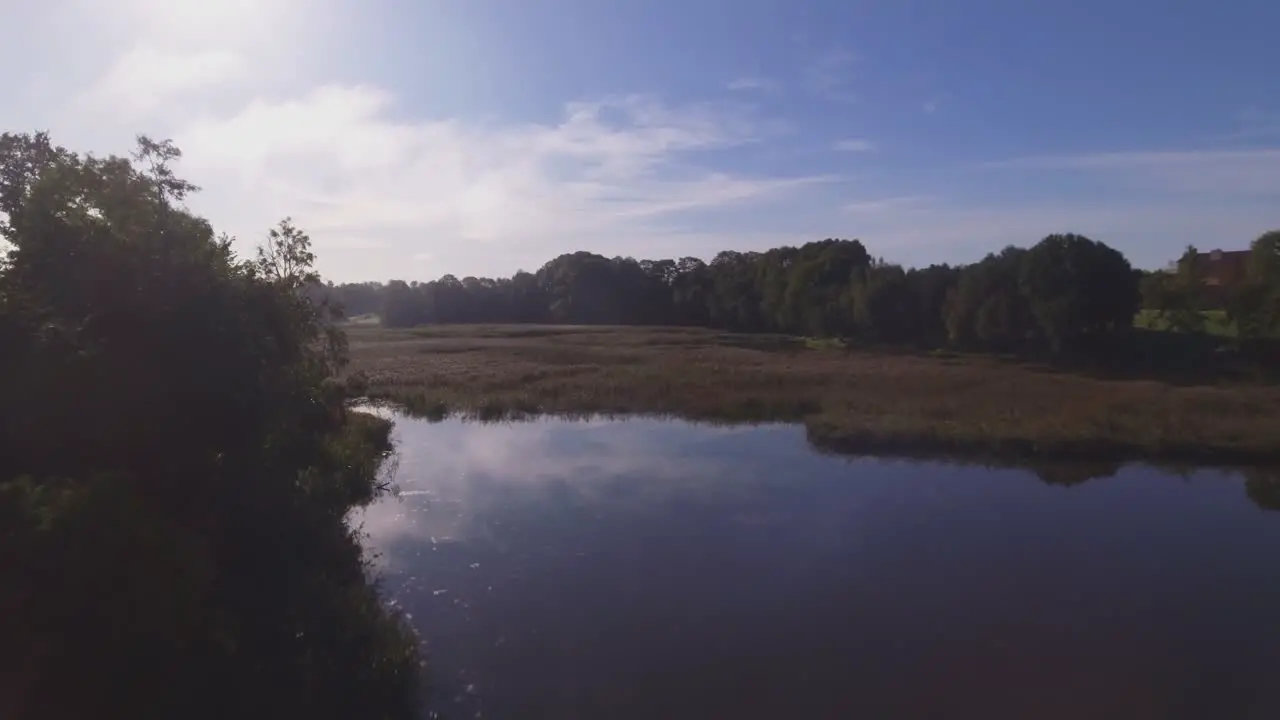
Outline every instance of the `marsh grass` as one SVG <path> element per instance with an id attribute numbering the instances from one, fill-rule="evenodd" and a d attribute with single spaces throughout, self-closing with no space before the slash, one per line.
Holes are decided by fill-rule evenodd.
<path id="1" fill-rule="evenodd" d="M 1280 458 L 1280 388 L 1267 384 L 1197 383 L 1095 377 L 1013 359 L 948 352 L 921 353 L 848 349 L 784 336 L 735 334 L 688 328 L 513 326 L 442 326 L 401 330 L 351 328 L 352 369 L 368 376 L 370 398 L 395 402 L 415 414 L 436 419 L 456 414 L 480 419 L 518 418 L 542 414 L 647 414 L 726 422 L 786 421 L 803 423 L 816 446 L 846 452 L 1234 462 L 1272 462 Z"/>

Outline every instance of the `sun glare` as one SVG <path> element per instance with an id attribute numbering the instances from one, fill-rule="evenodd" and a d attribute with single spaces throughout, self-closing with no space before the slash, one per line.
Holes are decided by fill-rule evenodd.
<path id="1" fill-rule="evenodd" d="M 223 36 L 226 40 L 234 40 L 235 36 L 244 32 L 262 29 L 279 21 L 295 0 L 133 0 L 139 20 L 151 30 L 182 38 Z"/>

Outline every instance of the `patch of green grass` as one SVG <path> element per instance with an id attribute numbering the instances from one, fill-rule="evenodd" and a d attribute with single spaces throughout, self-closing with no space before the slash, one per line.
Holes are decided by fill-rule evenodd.
<path id="1" fill-rule="evenodd" d="M 1280 388 L 1269 385 L 1172 385 L 1151 380 L 1100 379 L 1003 358 L 949 352 L 915 353 L 855 349 L 839 352 L 800 339 L 682 328 L 507 326 L 455 326 L 409 330 L 351 329 L 352 368 L 368 374 L 370 397 L 401 403 L 413 412 L 437 418 L 456 413 L 478 418 L 519 417 L 541 414 L 654 414 L 715 421 L 791 421 L 804 423 L 815 442 L 833 449 L 885 453 L 910 452 L 1074 458 L 1135 458 L 1181 460 L 1255 461 L 1280 459 Z"/>
<path id="2" fill-rule="evenodd" d="M 1204 332 L 1212 336 L 1221 337 L 1236 337 L 1238 333 L 1235 323 L 1230 320 L 1225 311 L 1221 310 L 1207 310 L 1199 312 L 1204 321 Z M 1143 309 L 1135 317 L 1134 326 L 1141 329 L 1161 331 L 1170 331 L 1170 322 L 1161 315 L 1160 311 Z"/>
<path id="3" fill-rule="evenodd" d="M 822 350 L 845 349 L 849 346 L 843 339 L 837 338 L 806 338 L 804 344 L 807 349 L 814 350 Z"/>

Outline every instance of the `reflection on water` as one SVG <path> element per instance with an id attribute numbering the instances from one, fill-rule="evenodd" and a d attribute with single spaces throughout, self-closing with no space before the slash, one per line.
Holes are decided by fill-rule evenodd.
<path id="1" fill-rule="evenodd" d="M 1280 669 L 1280 516 L 1276 476 L 1202 472 L 1173 475 L 1141 467 L 1010 470 L 840 458 L 814 453 L 797 427 L 720 428 L 650 420 L 485 425 L 398 419 L 400 497 L 369 508 L 361 519 L 385 569 L 387 590 L 426 636 L 440 716 L 499 718 L 1278 718 L 1274 678 Z"/>

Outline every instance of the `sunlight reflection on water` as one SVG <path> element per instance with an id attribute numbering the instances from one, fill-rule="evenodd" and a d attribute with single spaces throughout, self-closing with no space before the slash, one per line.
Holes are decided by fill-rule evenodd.
<path id="1" fill-rule="evenodd" d="M 376 503 L 358 517 L 379 560 L 388 594 L 410 613 L 428 642 L 436 700 L 443 717 L 879 717 L 1280 717 L 1269 679 L 1280 666 L 1280 580 L 1271 549 L 1280 546 L 1280 513 L 1266 513 L 1248 501 L 1237 476 L 1200 471 L 1182 479 L 1140 466 L 1072 487 L 1048 484 L 1027 471 L 825 456 L 811 451 L 797 426 L 714 427 L 654 420 L 572 422 L 553 420 L 501 425 L 398 419 L 398 496 Z"/>

